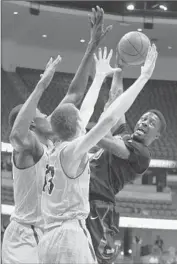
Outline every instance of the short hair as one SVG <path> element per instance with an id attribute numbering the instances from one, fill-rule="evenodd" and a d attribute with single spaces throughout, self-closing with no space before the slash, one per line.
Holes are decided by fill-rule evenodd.
<path id="1" fill-rule="evenodd" d="M 10 127 L 12 128 L 14 124 L 15 120 L 21 109 L 23 105 L 24 104 L 20 104 L 16 106 L 11 110 L 11 111 L 9 115 L 8 122 Z"/>
<path id="2" fill-rule="evenodd" d="M 67 140 L 75 136 L 76 134 L 77 129 L 78 111 L 76 107 L 72 104 L 71 103 L 67 103 L 58 107 L 53 113 L 51 117 L 51 125 L 53 130 L 59 137 L 62 141 Z"/>
<path id="3" fill-rule="evenodd" d="M 161 126 L 160 127 L 160 133 L 163 134 L 166 130 L 167 124 L 166 126 L 166 121 L 163 115 L 160 111 L 155 109 L 150 109 L 152 110 L 147 111 L 153 113 L 160 119 Z"/>
<path id="4" fill-rule="evenodd" d="M 16 106 L 10 111 L 8 121 L 10 127 L 12 128 L 14 124 L 15 120 L 19 113 L 23 105 L 24 104 L 20 104 Z M 38 107 L 37 109 L 41 112 L 40 108 Z"/>

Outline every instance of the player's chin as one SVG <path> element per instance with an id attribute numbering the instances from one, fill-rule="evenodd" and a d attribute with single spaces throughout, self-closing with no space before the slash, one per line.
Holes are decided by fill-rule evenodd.
<path id="1" fill-rule="evenodd" d="M 139 134 L 139 133 L 135 131 L 133 135 L 133 139 L 137 140 L 141 142 L 144 142 L 145 138 L 145 134 Z"/>

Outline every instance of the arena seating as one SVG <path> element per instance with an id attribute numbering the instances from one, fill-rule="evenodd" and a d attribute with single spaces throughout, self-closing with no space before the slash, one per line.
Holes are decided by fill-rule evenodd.
<path id="1" fill-rule="evenodd" d="M 150 80 L 147 84 L 145 89 L 139 95 L 135 102 L 126 115 L 129 126 L 132 130 L 138 119 L 143 113 L 149 109 L 159 109 L 164 115 L 167 122 L 167 132 L 162 136 L 160 140 L 155 141 L 151 146 L 152 158 L 173 160 L 177 160 L 177 129 L 176 131 L 177 123 L 177 104 L 176 106 L 177 98 L 177 82 L 169 81 Z M 72 80 L 74 74 L 62 73 L 56 73 L 49 87 L 45 92 L 40 102 L 40 108 L 47 114 L 51 113 L 65 95 Z M 7 141 L 7 115 L 13 106 L 19 103 L 20 99 L 14 88 L 9 87 L 6 73 L 2 70 L 2 92 L 2 96 L 7 99 L 3 100 L 2 109 L 2 120 L 3 128 L 2 137 L 3 141 Z M 42 71 L 22 68 L 17 68 L 16 72 L 23 82 L 30 94 L 32 92 L 40 77 L 39 77 Z M 109 88 L 112 81 L 108 78 L 101 90 L 101 95 L 97 103 L 94 114 L 91 119 L 91 121 L 97 121 L 103 109 L 104 105 L 108 98 Z M 124 79 L 124 88 L 126 89 L 133 83 L 134 79 Z M 89 80 L 88 88 L 89 86 L 92 80 Z"/>
<path id="2" fill-rule="evenodd" d="M 55 73 L 54 77 L 49 87 L 44 93 L 42 98 L 41 99 L 40 104 L 40 108 L 47 114 L 51 113 L 63 98 L 67 92 L 70 84 L 74 76 L 73 74 L 63 73 Z M 17 68 L 17 73 L 28 88 L 30 93 L 32 92 L 40 77 L 39 77 L 42 72 L 43 71 L 36 70 Z M 103 89 L 106 85 L 105 83 L 102 89 L 102 94 L 104 94 L 98 100 L 94 117 L 94 120 L 99 118 L 99 117 L 101 113 L 105 102 L 103 100 L 108 97 L 108 89 Z M 90 78 L 88 83 L 87 90 L 91 83 L 91 79 Z"/>
<path id="3" fill-rule="evenodd" d="M 177 210 L 175 206 L 172 203 L 162 202 L 155 200 L 149 201 L 141 199 L 132 199 L 131 201 L 119 199 L 117 197 L 116 202 L 116 209 L 122 216 L 141 217 L 150 218 L 169 219 L 176 219 L 177 217 Z"/>
<path id="4" fill-rule="evenodd" d="M 6 142 L 10 141 L 9 140 L 9 133 L 8 116 L 12 108 L 17 105 L 21 103 L 22 103 L 21 99 L 19 95 L 16 91 L 16 90 L 8 79 L 7 74 L 2 68 L 1 71 L 1 92 L 2 96 L 1 105 L 2 112 L 1 113 L 1 141 Z"/>
<path id="5" fill-rule="evenodd" d="M 169 201 L 160 200 L 156 199 L 151 200 L 141 199 L 126 199 L 118 196 L 116 198 L 116 209 L 120 214 L 121 216 L 142 217 L 151 218 L 172 219 L 176 219 L 177 217 L 177 209 L 175 204 Z M 2 186 L 2 204 L 5 204 L 14 205 L 13 190 L 13 188 L 6 186 Z"/>
<path id="6" fill-rule="evenodd" d="M 123 190 L 119 192 L 116 196 L 116 208 L 119 213 L 124 216 L 128 216 L 131 214 L 132 217 L 158 218 L 169 219 L 167 218 L 174 219 L 177 217 L 177 206 L 175 202 L 170 188 L 166 188 L 166 192 L 156 193 L 156 187 L 151 185 L 137 185 L 127 184 Z"/>
<path id="7" fill-rule="evenodd" d="M 1 203 L 3 204 L 14 205 L 14 197 L 13 188 L 11 187 L 6 186 L 2 186 L 1 193 L 1 201 L 2 199 Z"/>

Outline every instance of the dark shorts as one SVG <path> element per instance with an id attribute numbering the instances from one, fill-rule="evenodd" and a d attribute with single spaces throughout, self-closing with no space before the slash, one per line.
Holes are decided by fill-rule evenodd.
<path id="1" fill-rule="evenodd" d="M 115 244 L 115 240 L 116 236 L 119 232 L 118 228 L 119 224 L 119 213 L 116 213 L 114 204 L 107 202 L 100 201 L 96 200 L 98 201 L 91 201 L 90 204 L 90 213 L 86 221 L 87 227 L 90 233 L 96 256 L 97 256 L 98 263 L 103 264 L 112 263 L 117 257 L 119 253 L 119 248 Z"/>

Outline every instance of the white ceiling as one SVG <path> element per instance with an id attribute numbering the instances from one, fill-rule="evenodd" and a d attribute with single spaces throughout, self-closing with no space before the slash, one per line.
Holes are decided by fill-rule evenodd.
<path id="1" fill-rule="evenodd" d="M 6 2 L 2 2 L 2 32 L 1 30 L 2 40 L 11 40 L 21 45 L 27 45 L 38 46 L 42 48 L 69 50 L 84 52 L 87 41 L 89 40 L 89 29 L 87 17 L 87 12 L 83 11 L 72 11 L 70 15 L 69 12 L 63 12 L 57 8 L 50 7 L 41 8 L 39 16 L 32 16 L 29 11 L 29 3 L 26 3 L 26 6 L 23 6 L 23 2 L 19 1 L 18 3 L 13 1 Z M 173 56 L 177 57 L 177 20 L 171 20 L 172 24 L 168 21 L 167 22 L 161 20 L 161 22 L 157 23 L 155 21 L 153 30 L 144 30 L 144 32 L 150 39 L 157 39 L 157 46 L 161 56 Z M 114 49 L 119 39 L 127 32 L 137 30 L 137 28 L 142 28 L 142 19 L 136 19 L 136 22 L 129 22 L 124 25 L 120 25 L 120 17 L 105 15 L 105 25 L 113 24 L 113 29 L 102 44 Z M 85 39 L 86 43 L 79 43 L 81 38 Z M 47 34 L 47 38 L 42 37 L 43 34 Z M 172 46 L 172 50 L 168 50 L 168 46 Z M 14 16 L 13 12 L 18 12 L 18 14 Z M 50 12 L 53 8 L 54 12 Z M 141 20 L 141 22 L 137 21 Z"/>

